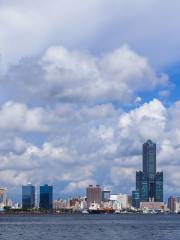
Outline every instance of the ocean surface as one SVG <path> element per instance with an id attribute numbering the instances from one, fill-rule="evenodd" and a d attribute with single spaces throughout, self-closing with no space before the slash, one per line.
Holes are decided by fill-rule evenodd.
<path id="1" fill-rule="evenodd" d="M 180 240 L 180 215 L 128 215 L 130 214 L 118 215 L 103 214 L 97 215 L 64 214 L 56 216 L 51 215 L 39 216 L 0 216 L 0 240 L 62 240 L 113 240 L 142 240 L 172 240 Z"/>

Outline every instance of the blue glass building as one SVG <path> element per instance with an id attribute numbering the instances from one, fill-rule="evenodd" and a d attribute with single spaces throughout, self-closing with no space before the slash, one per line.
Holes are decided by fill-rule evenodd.
<path id="1" fill-rule="evenodd" d="M 154 143 L 150 140 L 147 141 L 147 142 L 143 144 L 143 171 L 140 171 L 136 172 L 136 191 L 138 191 L 139 192 L 140 202 L 149 202 L 147 201 L 163 202 L 163 172 L 156 172 L 156 144 Z"/>
<path id="2" fill-rule="evenodd" d="M 147 142 L 143 144 L 143 172 L 148 183 L 148 197 L 151 199 L 155 199 L 155 189 L 156 171 L 156 144 L 154 143 L 150 140 L 147 141 Z"/>
<path id="3" fill-rule="evenodd" d="M 145 174 L 143 173 L 145 172 L 139 171 L 137 172 L 136 173 L 136 189 L 139 193 L 140 200 L 141 202 L 143 201 L 145 202 L 149 200 L 149 196 L 148 191 L 149 193 L 148 186 L 148 181 Z"/>
<path id="4" fill-rule="evenodd" d="M 34 186 L 30 184 L 27 185 L 25 186 L 26 185 L 22 186 L 22 208 L 25 209 L 31 209 L 35 207 L 35 186 Z"/>
<path id="5" fill-rule="evenodd" d="M 46 184 L 44 186 L 40 186 L 40 201 L 39 205 L 40 209 L 49 210 L 53 208 L 53 187 Z"/>
<path id="6" fill-rule="evenodd" d="M 156 173 L 155 188 L 155 201 L 159 202 L 163 202 L 163 172 L 158 172 Z"/>
<path id="7" fill-rule="evenodd" d="M 136 208 L 139 208 L 140 206 L 140 194 L 138 190 L 136 191 L 132 191 L 132 206 Z"/>

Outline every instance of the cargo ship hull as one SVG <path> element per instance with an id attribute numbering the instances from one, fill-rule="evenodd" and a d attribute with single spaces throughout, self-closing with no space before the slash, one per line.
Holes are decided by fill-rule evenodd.
<path id="1" fill-rule="evenodd" d="M 89 209 L 88 212 L 90 214 L 101 214 L 110 213 L 108 214 L 114 213 L 114 210 L 112 209 L 107 209 L 109 210 L 103 209 Z"/>

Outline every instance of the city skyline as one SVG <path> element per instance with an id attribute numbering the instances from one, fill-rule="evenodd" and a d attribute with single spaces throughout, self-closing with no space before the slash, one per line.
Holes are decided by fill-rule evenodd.
<path id="1" fill-rule="evenodd" d="M 132 204 L 134 207 L 139 208 L 140 206 L 140 202 L 164 202 L 163 194 L 164 195 L 163 187 L 164 183 L 163 176 L 163 172 L 156 172 L 157 167 L 156 150 L 156 143 L 154 143 L 149 139 L 144 143 L 142 145 L 142 167 L 143 171 L 136 171 L 136 190 L 132 191 Z M 91 183 L 86 189 L 86 195 L 87 199 L 87 204 L 88 208 L 93 202 L 92 198 L 93 200 L 99 204 L 103 200 L 105 201 L 110 198 L 111 189 L 107 189 L 106 187 L 102 186 L 103 190 L 99 184 L 97 184 L 94 187 Z M 38 199 L 35 200 L 35 191 L 36 193 L 35 187 L 30 182 L 26 185 L 22 185 L 22 208 L 25 209 L 30 208 L 34 208 L 36 203 Z M 42 194 L 49 195 L 50 190 L 51 199 L 53 199 L 53 186 L 49 186 L 46 184 L 38 187 L 40 188 L 39 193 L 39 200 L 40 208 L 43 209 L 42 199 L 48 198 L 48 196 L 44 197 L 41 197 Z M 47 200 L 44 202 L 52 202 L 52 200 Z M 121 193 L 121 189 L 119 189 L 117 193 Z M 131 194 L 125 192 L 130 196 Z M 53 207 L 49 207 L 50 209 Z"/>
<path id="2" fill-rule="evenodd" d="M 180 207 L 180 49 L 179 13 L 180 0 L 18 0 L 0 0 L 0 229 L 0 237 L 4 239 L 32 240 L 37 239 L 50 240 L 65 239 L 88 240 L 101 239 L 105 240 L 126 239 L 175 239 L 180 237 L 179 225 Z"/>
<path id="3" fill-rule="evenodd" d="M 152 201 L 163 202 L 163 195 L 165 195 L 165 203 L 168 199 L 168 192 L 164 194 L 163 187 L 163 172 L 156 171 L 157 168 L 156 157 L 157 144 L 152 142 L 149 138 L 145 143 L 142 144 L 142 165 L 143 171 L 138 171 L 137 168 L 135 172 L 136 174 L 136 179 L 135 183 L 136 187 L 136 191 L 132 190 L 132 200 L 134 194 L 135 202 L 137 197 L 139 202 L 145 202 Z M 31 182 L 22 185 L 22 194 L 18 196 L 19 197 L 14 199 L 19 201 L 22 197 L 22 205 L 25 210 L 26 208 L 26 203 L 29 207 L 30 205 L 35 206 L 38 200 L 40 205 L 41 199 L 41 188 L 52 187 L 54 186 L 48 186 L 48 184 L 32 184 Z M 127 192 L 122 192 L 120 188 L 115 192 L 113 192 L 112 188 L 102 185 L 101 185 L 94 179 L 96 183 L 96 187 L 101 193 L 101 186 L 103 187 L 102 192 L 111 192 L 115 194 L 119 193 L 128 194 L 131 196 L 131 191 Z M 68 196 L 66 194 L 58 195 L 57 192 L 51 196 L 56 198 L 63 197 L 63 198 Z M 39 198 L 35 200 L 36 189 L 39 185 Z M 70 192 L 73 193 L 67 197 L 76 197 L 78 193 L 74 192 Z M 80 195 L 85 192 L 84 188 L 83 191 L 78 194 Z M 93 185 L 89 183 L 89 188 L 93 187 Z M 86 190 L 86 196 L 90 194 Z M 135 203 L 136 208 L 140 204 Z M 7 193 L 7 189 L 4 185 L 4 188 Z M 142 194 L 141 191 L 142 186 L 143 187 Z M 12 196 L 11 193 L 9 193 L 9 196 Z"/>
<path id="4" fill-rule="evenodd" d="M 176 0 L 159 1 L 99 0 L 77 0 L 75 4 L 73 0 L 40 0 L 36 1 L 10 0 L 1 0 L 0 5 L 0 117 L 0 187 L 7 187 L 10 198 L 19 200 L 21 193 L 20 186 L 29 182 L 35 185 L 41 185 L 45 183 L 54 186 L 55 197 L 78 195 L 82 194 L 87 186 L 99 184 L 115 192 L 130 193 L 135 189 L 135 172 L 142 167 L 142 143 L 150 139 L 157 144 L 157 156 L 158 165 L 157 172 L 163 171 L 165 200 L 170 195 L 180 196 L 180 127 L 179 123 L 180 113 L 180 53 L 179 14 L 180 2 Z"/>

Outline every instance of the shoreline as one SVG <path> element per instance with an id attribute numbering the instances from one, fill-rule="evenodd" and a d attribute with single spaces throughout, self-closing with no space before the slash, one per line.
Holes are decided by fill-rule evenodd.
<path id="1" fill-rule="evenodd" d="M 142 216 L 147 215 L 179 215 L 180 213 L 138 213 L 134 212 L 118 213 L 91 213 L 73 212 L 40 212 L 0 212 L 0 217 L 3 216 L 36 216 L 49 216 L 47 215 L 53 216 L 70 215 L 83 215 L 81 216 L 87 215 L 85 216 L 94 215 L 127 215 L 144 215 Z"/>

